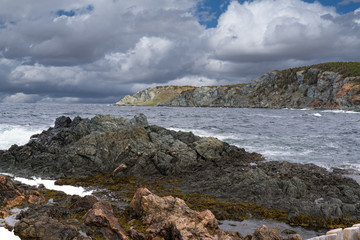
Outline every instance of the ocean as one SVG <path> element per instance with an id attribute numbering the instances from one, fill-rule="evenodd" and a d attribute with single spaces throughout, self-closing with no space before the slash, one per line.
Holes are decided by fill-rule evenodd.
<path id="1" fill-rule="evenodd" d="M 63 115 L 71 117 L 80 116 L 84 118 L 89 118 L 99 114 L 108 114 L 129 119 L 138 113 L 143 113 L 147 116 L 149 123 L 178 131 L 190 131 L 199 136 L 211 136 L 249 151 L 261 153 L 268 160 L 288 161 L 302 163 L 313 163 L 331 170 L 335 168 L 350 170 L 355 174 L 360 173 L 360 113 L 356 112 L 335 110 L 321 110 L 267 109 L 210 108 L 186 108 L 164 107 L 130 106 L 119 106 L 100 104 L 4 104 L 0 105 L 0 149 L 7 149 L 14 144 L 22 145 L 27 143 L 32 135 L 53 126 L 56 118 Z"/>
<path id="2" fill-rule="evenodd" d="M 32 135 L 52 127 L 56 118 L 62 116 L 90 118 L 98 114 L 108 114 L 119 117 L 130 119 L 137 113 L 143 113 L 147 116 L 149 124 L 153 124 L 178 131 L 190 131 L 199 136 L 211 136 L 242 148 L 248 151 L 261 153 L 268 160 L 287 161 L 301 163 L 312 163 L 326 168 L 331 172 L 335 167 L 351 171 L 351 176 L 358 180 L 360 175 L 360 113 L 356 112 L 335 110 L 255 109 L 217 108 L 187 108 L 132 106 L 119 106 L 100 104 L 9 104 L 1 103 L 0 108 L 0 149 L 4 150 L 15 144 L 19 145 L 26 144 Z M 251 234 L 254 229 L 263 224 L 280 229 L 293 229 L 306 239 L 321 234 L 298 227 L 294 228 L 283 223 L 261 220 L 248 220 L 242 222 L 224 221 L 220 226 L 227 230 L 237 230 L 246 234 Z M 4 223 L 0 223 L 0 236 L 9 239 L 20 239 L 2 227 Z M 32 185 L 40 184 L 40 179 L 27 180 L 17 176 L 16 180 Z M 84 189 L 74 189 L 69 185 L 62 190 L 73 191 L 82 193 Z M 53 187 L 53 181 L 46 182 L 42 183 Z M 15 221 L 11 219 L 6 221 Z"/>

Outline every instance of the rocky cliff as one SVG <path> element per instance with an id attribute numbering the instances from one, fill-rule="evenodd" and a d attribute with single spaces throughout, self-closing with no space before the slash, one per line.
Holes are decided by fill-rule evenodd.
<path id="1" fill-rule="evenodd" d="M 360 110 L 360 62 L 334 62 L 302 67 L 270 72 L 253 81 L 249 84 L 240 84 L 224 86 L 217 86 L 193 88 L 177 92 L 172 92 L 172 97 L 159 101 L 153 105 L 166 106 L 174 106 L 185 107 L 189 106 L 208 107 L 236 107 L 277 108 L 320 108 L 335 109 Z M 134 97 L 127 97 L 116 104 L 124 105 L 128 98 L 131 98 L 133 105 L 137 105 L 135 99 L 145 95 L 153 99 L 159 99 L 156 93 L 158 89 L 147 89 L 134 95 Z M 167 87 L 159 87 L 164 89 Z"/>
<path id="2" fill-rule="evenodd" d="M 115 104 L 119 105 L 148 105 L 153 106 L 171 99 L 185 91 L 190 91 L 196 88 L 197 87 L 187 86 L 158 86 L 160 87 L 148 88 L 146 89 L 138 92 L 134 94 L 134 96 L 127 95 L 120 101 Z"/>

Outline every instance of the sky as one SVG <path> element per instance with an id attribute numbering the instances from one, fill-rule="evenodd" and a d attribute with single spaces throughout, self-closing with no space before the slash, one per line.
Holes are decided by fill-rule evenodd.
<path id="1" fill-rule="evenodd" d="M 115 103 L 127 94 L 132 94 L 143 89 L 160 85 L 221 85 L 248 82 L 269 71 L 330 61 L 360 61 L 360 0 L 303 0 L 139 0 L 39 0 L 35 1 L 21 0 L 0 0 L 0 103 L 42 102 L 47 103 Z"/>

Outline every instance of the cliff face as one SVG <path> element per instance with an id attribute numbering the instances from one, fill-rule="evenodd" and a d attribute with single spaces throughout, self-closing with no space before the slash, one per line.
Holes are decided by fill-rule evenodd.
<path id="1" fill-rule="evenodd" d="M 352 76 L 346 77 L 339 73 L 331 71 L 325 71 L 319 68 L 311 68 L 305 69 L 292 69 L 281 71 L 274 71 L 266 74 L 251 83 L 248 98 L 251 106 L 256 107 L 285 108 L 283 107 L 300 108 L 329 108 L 350 109 L 359 110 L 360 98 L 360 76 Z"/>
<path id="2" fill-rule="evenodd" d="M 116 105 L 148 105 L 153 106 L 158 105 L 158 104 L 173 98 L 178 95 L 185 91 L 187 91 L 195 89 L 197 87 L 187 86 L 157 86 L 159 87 L 152 88 L 148 88 L 144 90 L 140 91 L 136 93 L 132 96 L 128 95 L 124 97 L 121 101 L 117 102 Z"/>
<path id="3" fill-rule="evenodd" d="M 328 63 L 279 71 L 273 71 L 266 74 L 248 84 L 242 84 L 223 86 L 199 87 L 160 87 L 149 89 L 136 93 L 133 97 L 128 96 L 116 104 L 123 105 L 128 102 L 132 105 L 139 105 L 138 102 L 151 102 L 149 105 L 188 107 L 190 106 L 205 107 L 247 107 L 270 108 L 324 108 L 337 109 L 360 110 L 360 62 L 353 63 Z"/>

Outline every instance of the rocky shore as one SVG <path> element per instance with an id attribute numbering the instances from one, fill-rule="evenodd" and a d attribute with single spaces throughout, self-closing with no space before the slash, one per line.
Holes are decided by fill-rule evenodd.
<path id="1" fill-rule="evenodd" d="M 222 86 L 187 87 L 175 86 L 166 86 L 151 88 L 140 91 L 133 96 L 127 96 L 115 105 L 148 105 L 182 107 L 224 107 L 247 108 L 311 108 L 351 110 L 360 111 L 360 62 L 333 62 L 288 69 L 280 71 L 276 70 L 265 74 L 247 84 L 238 84 Z M 176 92 L 172 89 L 177 89 Z"/>
<path id="2" fill-rule="evenodd" d="M 264 218 L 280 220 L 295 225 L 313 228 L 324 228 L 347 227 L 360 221 L 360 187 L 355 181 L 312 164 L 305 165 L 286 162 L 266 162 L 260 154 L 247 152 L 243 149 L 233 146 L 214 138 L 198 137 L 191 133 L 171 131 L 161 127 L 148 124 L 146 117 L 140 113 L 130 120 L 108 116 L 97 115 L 91 119 L 60 117 L 56 119 L 54 127 L 32 137 L 28 144 L 21 146 L 14 145 L 8 150 L 0 152 L 0 168 L 2 172 L 7 172 L 22 176 L 38 176 L 59 179 L 58 184 L 79 185 L 96 189 L 107 189 L 97 194 L 98 198 L 109 203 L 99 203 L 97 207 L 106 208 L 101 210 L 94 209 L 95 200 L 79 210 L 73 211 L 64 205 L 60 212 L 42 207 L 36 210 L 31 208 L 19 217 L 24 220 L 22 225 L 24 229 L 33 224 L 31 219 L 39 217 L 44 222 L 54 222 L 48 217 L 57 216 L 64 216 L 66 220 L 60 220 L 63 225 L 77 216 L 93 209 L 93 213 L 111 212 L 108 204 L 116 205 L 120 210 L 113 209 L 114 215 L 122 211 L 120 206 L 129 205 L 139 188 L 145 188 L 161 197 L 172 195 L 185 201 L 188 206 L 206 218 L 210 216 L 206 209 L 210 210 L 217 219 L 229 219 L 240 220 L 248 218 Z M 3 205 L 15 197 L 22 196 L 22 201 L 29 202 L 30 197 L 46 204 L 50 198 L 40 194 L 40 190 L 33 189 L 29 192 L 19 190 L 2 201 Z M 82 231 L 92 233 L 89 229 L 93 226 L 101 226 L 105 224 L 107 228 L 119 235 L 118 226 L 107 223 L 97 223 L 99 218 L 89 213 L 95 223 L 90 222 Z M 82 199 L 75 197 L 62 196 L 55 195 L 65 204 L 73 204 Z M 147 229 L 153 224 L 151 218 L 144 217 Z M 164 223 L 155 223 L 166 226 L 170 229 L 174 227 Z M 168 230 L 158 232 L 167 236 Z M 211 229 L 216 229 L 215 224 L 209 225 Z M 129 230 L 122 233 L 129 237 Z M 38 232 L 32 228 L 28 232 Z M 74 223 L 77 228 L 82 224 Z"/>
<path id="3" fill-rule="evenodd" d="M 211 211 L 205 210 L 200 212 L 190 209 L 183 200 L 172 196 L 160 197 L 152 193 L 147 188 L 138 188 L 127 208 L 121 208 L 104 200 L 99 200 L 93 196 L 80 197 L 66 195 L 60 192 L 50 191 L 43 188 L 35 190 L 31 189 L 27 186 L 15 184 L 9 177 L 0 174 L 1 218 L 6 218 L 12 215 L 12 208 L 17 207 L 24 209 L 16 218 L 16 222 L 13 226 L 5 225 L 9 230 L 13 230 L 16 235 L 23 239 L 60 240 L 80 239 L 87 240 L 103 239 L 114 240 L 119 239 L 123 240 L 132 239 L 144 240 L 149 239 L 208 239 L 229 240 L 246 239 L 273 239 L 280 240 L 284 239 L 276 229 L 272 229 L 262 226 L 255 230 L 253 235 L 243 236 L 238 232 L 226 232 L 220 229 L 217 220 Z M 293 234 L 286 239 L 301 240 L 301 235 Z"/>

